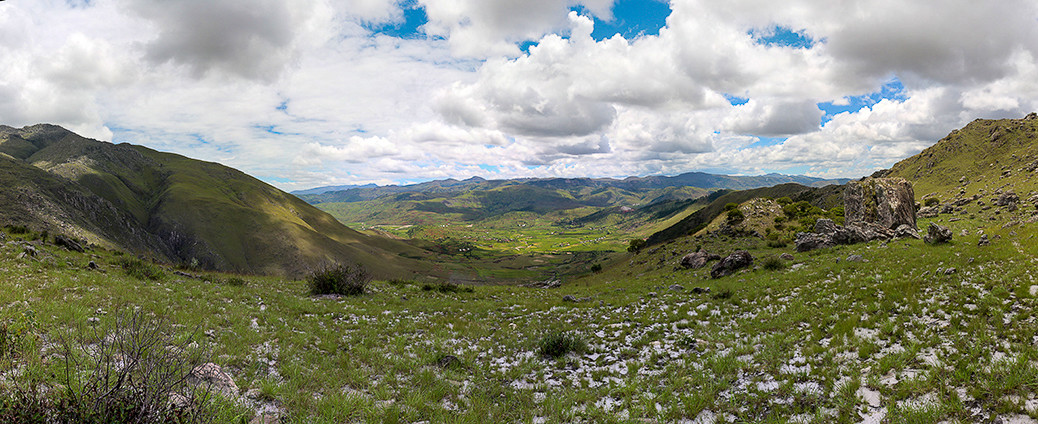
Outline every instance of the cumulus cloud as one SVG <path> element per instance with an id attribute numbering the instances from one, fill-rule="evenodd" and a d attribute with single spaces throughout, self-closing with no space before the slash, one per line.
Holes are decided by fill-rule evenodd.
<path id="1" fill-rule="evenodd" d="M 127 0 L 130 8 L 154 24 L 158 35 L 147 43 L 147 58 L 155 63 L 172 63 L 186 67 L 199 76 L 215 71 L 221 71 L 242 77 L 268 79 L 276 77 L 287 63 L 298 55 L 294 45 L 299 33 L 307 28 L 308 22 L 322 8 L 319 3 L 310 1 L 286 2 L 274 0 L 228 0 L 215 2 L 204 0 L 165 1 L 159 0 Z"/>

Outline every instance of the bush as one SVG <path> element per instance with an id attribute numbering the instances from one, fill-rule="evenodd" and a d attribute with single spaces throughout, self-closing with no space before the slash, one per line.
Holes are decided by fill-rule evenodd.
<path id="1" fill-rule="evenodd" d="M 597 273 L 601 271 L 602 271 L 603 268 L 601 264 L 596 264 L 598 263 L 594 264 L 590 267 L 590 271 L 593 273 Z"/>
<path id="2" fill-rule="evenodd" d="M 787 247 L 787 243 L 784 241 L 780 239 L 776 239 L 774 240 L 770 240 L 767 242 L 767 246 L 771 248 L 782 248 Z"/>
<path id="3" fill-rule="evenodd" d="M 779 205 L 784 206 L 792 203 L 792 199 L 788 197 L 781 197 L 777 199 L 776 200 L 776 201 Z"/>
<path id="4" fill-rule="evenodd" d="M 236 276 L 226 278 L 223 282 L 226 285 L 237 287 L 243 287 L 248 284 L 247 280 Z"/>
<path id="5" fill-rule="evenodd" d="M 543 337 L 539 343 L 539 352 L 542 356 L 554 359 L 561 357 L 571 352 L 578 353 L 583 353 L 587 348 L 587 343 L 579 335 L 569 332 L 553 332 Z"/>
<path id="6" fill-rule="evenodd" d="M 785 269 L 787 267 L 787 263 L 779 257 L 775 256 L 770 256 L 765 258 L 762 264 L 762 268 L 766 270 L 773 271 L 777 271 Z"/>
<path id="7" fill-rule="evenodd" d="M 19 225 L 6 225 L 5 227 L 10 234 L 25 234 L 30 233 L 31 230 L 25 226 Z"/>
<path id="8" fill-rule="evenodd" d="M 367 271 L 358 266 L 342 265 L 334 266 L 314 273 L 309 277 L 308 282 L 310 293 L 314 295 L 319 295 L 332 294 L 354 296 L 364 294 L 366 290 L 367 285 L 370 280 L 370 276 Z"/>
<path id="9" fill-rule="evenodd" d="M 940 204 L 940 199 L 939 199 L 935 197 L 930 197 L 925 200 L 924 203 L 925 206 L 930 207 L 935 206 Z"/>
<path id="10" fill-rule="evenodd" d="M 186 381 L 196 367 L 203 363 L 206 355 L 189 337 L 178 337 L 171 332 L 173 326 L 165 320 L 149 318 L 139 311 L 116 315 L 114 323 L 80 339 L 72 336 L 62 337 L 60 341 L 64 372 L 58 372 L 62 383 L 48 388 L 33 375 L 22 375 L 13 386 L 5 386 L 0 392 L 0 423 L 74 423 L 97 424 L 105 423 L 184 424 L 213 422 L 214 405 L 208 391 L 192 388 Z M 184 400 L 177 405 L 170 401 L 174 395 Z"/>
<path id="11" fill-rule="evenodd" d="M 461 286 L 457 284 L 449 282 L 442 282 L 435 284 L 425 284 L 422 286 L 422 290 L 427 291 L 436 291 L 442 293 L 470 293 L 474 292 L 474 288 L 467 286 Z"/>
<path id="12" fill-rule="evenodd" d="M 28 311 L 21 314 L 16 318 L 12 320 L 0 323 L 0 359 L 11 357 L 17 354 L 19 350 L 27 338 L 34 334 L 36 329 L 36 322 L 34 312 Z"/>
<path id="13" fill-rule="evenodd" d="M 120 261 L 120 264 L 124 271 L 127 275 L 142 280 L 151 280 L 155 281 L 163 279 L 165 276 L 161 269 L 155 265 L 135 258 L 128 258 Z"/>
<path id="14" fill-rule="evenodd" d="M 642 239 L 632 239 L 629 244 L 627 251 L 636 253 L 641 251 L 640 250 L 646 246 L 646 241 Z"/>
<path id="15" fill-rule="evenodd" d="M 735 210 L 737 209 L 739 205 L 736 203 L 727 203 L 724 208 L 725 211 L 730 211 Z"/>
<path id="16" fill-rule="evenodd" d="M 744 221 L 745 217 L 744 213 L 738 209 L 732 209 L 727 212 L 727 216 L 726 218 L 728 225 L 736 225 L 741 223 Z"/>

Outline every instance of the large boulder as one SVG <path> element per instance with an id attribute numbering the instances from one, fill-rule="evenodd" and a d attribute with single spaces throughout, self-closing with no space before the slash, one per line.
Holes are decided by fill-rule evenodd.
<path id="1" fill-rule="evenodd" d="M 698 269 L 704 267 L 709 261 L 721 259 L 719 255 L 708 253 L 702 250 L 685 255 L 681 260 L 680 265 L 686 269 Z"/>
<path id="2" fill-rule="evenodd" d="M 993 201 L 998 206 L 1007 206 L 1014 205 L 1021 200 L 1016 193 L 1010 191 L 1002 194 Z"/>
<path id="3" fill-rule="evenodd" d="M 910 182 L 902 178 L 867 178 L 860 181 L 849 182 L 844 193 L 844 205 L 846 226 L 851 227 L 873 224 L 882 229 L 893 230 L 902 225 L 908 225 L 915 229 L 917 223 L 913 188 Z"/>
<path id="4" fill-rule="evenodd" d="M 799 252 L 805 252 L 816 249 L 833 247 L 836 243 L 833 241 L 833 237 L 829 234 L 813 233 L 806 233 L 802 232 L 797 234 L 795 241 L 796 251 Z"/>
<path id="5" fill-rule="evenodd" d="M 711 278 L 720 278 L 734 273 L 740 269 L 748 267 L 753 265 L 754 258 L 749 252 L 742 250 L 733 253 L 716 264 L 714 266 L 711 271 Z"/>

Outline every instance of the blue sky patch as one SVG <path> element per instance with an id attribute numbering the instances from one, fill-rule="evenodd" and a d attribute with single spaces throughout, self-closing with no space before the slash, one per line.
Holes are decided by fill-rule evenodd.
<path id="1" fill-rule="evenodd" d="M 778 145 L 784 143 L 789 137 L 764 137 L 758 136 L 758 141 L 751 144 L 746 147 L 747 149 L 752 148 L 756 148 L 761 147 Z"/>
<path id="2" fill-rule="evenodd" d="M 423 38 L 426 36 L 420 28 L 428 22 L 428 17 L 424 8 L 414 0 L 409 0 L 399 4 L 403 11 L 403 21 L 392 22 L 380 25 L 375 25 L 367 24 L 363 26 L 367 29 L 375 34 L 381 34 L 397 38 L 410 39 Z"/>
<path id="3" fill-rule="evenodd" d="M 904 93 L 904 87 L 901 81 L 895 77 L 888 81 L 881 87 L 879 91 L 859 96 L 846 96 L 844 105 L 836 105 L 832 102 L 818 103 L 818 107 L 825 113 L 821 121 L 822 125 L 832 120 L 835 115 L 846 112 L 855 112 L 867 107 L 871 108 L 874 105 L 885 99 L 900 101 L 904 101 L 908 98 Z"/>
<path id="4" fill-rule="evenodd" d="M 672 13 L 668 2 L 658 0 L 617 0 L 612 7 L 613 21 L 604 21 L 598 17 L 594 17 L 594 29 L 591 35 L 598 42 L 612 37 L 618 33 L 629 40 L 641 35 L 658 35 L 661 28 L 666 25 L 666 18 Z M 593 16 L 584 6 L 578 6 L 571 9 L 585 16 Z"/>
<path id="5" fill-rule="evenodd" d="M 775 26 L 764 29 L 755 29 L 748 31 L 757 44 L 769 46 L 790 47 L 797 49 L 809 49 L 815 45 L 816 41 L 801 31 L 795 31 L 787 27 Z"/>
<path id="6" fill-rule="evenodd" d="M 729 102 L 732 106 L 739 106 L 748 103 L 749 99 L 744 97 L 740 97 L 724 93 L 723 95 Z"/>

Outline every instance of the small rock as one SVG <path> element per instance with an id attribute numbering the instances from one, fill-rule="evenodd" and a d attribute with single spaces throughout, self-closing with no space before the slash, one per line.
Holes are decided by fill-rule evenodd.
<path id="1" fill-rule="evenodd" d="M 920 236 L 915 228 L 911 226 L 906 224 L 902 224 L 895 230 L 894 234 L 894 238 L 909 238 L 920 239 Z"/>
<path id="2" fill-rule="evenodd" d="M 710 293 L 710 288 L 696 287 L 692 288 L 692 293 L 697 294 L 701 294 Z"/>
<path id="3" fill-rule="evenodd" d="M 38 253 L 37 249 L 33 246 L 28 244 L 23 246 L 23 251 L 26 255 L 34 257 L 37 256 Z"/>
<path id="4" fill-rule="evenodd" d="M 849 262 L 864 262 L 864 258 L 861 255 L 855 254 L 847 257 L 846 260 Z"/>
<path id="5" fill-rule="evenodd" d="M 949 242 L 952 238 L 952 231 L 946 227 L 931 222 L 928 228 L 927 235 L 923 238 L 926 243 L 931 244 L 937 244 Z"/>
<path id="6" fill-rule="evenodd" d="M 96 270 L 100 268 L 99 267 L 94 261 L 90 261 L 87 265 L 87 268 L 92 270 Z"/>
<path id="7" fill-rule="evenodd" d="M 442 368 L 453 368 L 461 366 L 462 362 L 456 357 L 452 355 L 443 355 L 436 361 L 436 365 Z"/>
<path id="8" fill-rule="evenodd" d="M 232 378 L 217 365 L 212 363 L 205 363 L 193 369 L 187 379 L 187 382 L 192 385 L 197 386 L 204 384 L 214 391 L 230 399 L 238 397 L 239 390 Z"/>
<path id="9" fill-rule="evenodd" d="M 273 412 L 264 412 L 255 416 L 248 424 L 280 424 L 282 421 L 279 413 Z"/>
<path id="10" fill-rule="evenodd" d="M 95 317 L 91 317 L 87 319 L 88 324 L 92 325 L 96 325 L 100 323 L 100 318 Z"/>
<path id="11" fill-rule="evenodd" d="M 990 244 L 990 242 L 987 235 L 986 234 L 982 234 L 978 242 L 978 246 L 986 246 Z"/>
<path id="12" fill-rule="evenodd" d="M 680 285 L 676 284 L 669 286 L 669 290 L 676 291 L 684 291 L 684 287 Z"/>
<path id="13" fill-rule="evenodd" d="M 647 293 L 647 295 L 648 297 L 653 298 L 657 297 L 657 293 L 655 292 L 651 292 Z"/>
<path id="14" fill-rule="evenodd" d="M 63 247 L 69 251 L 84 252 L 84 249 L 81 244 L 77 241 L 67 237 L 63 235 L 58 235 L 54 237 L 54 244 L 60 247 Z"/>
<path id="15" fill-rule="evenodd" d="M 696 252 L 685 255 L 680 261 L 680 265 L 686 269 L 696 269 L 704 267 L 709 261 L 722 259 L 719 255 L 713 254 L 701 250 Z"/>
<path id="16" fill-rule="evenodd" d="M 719 262 L 711 269 L 711 278 L 720 278 L 731 274 L 740 269 L 752 266 L 754 259 L 752 255 L 749 252 L 742 250 L 733 253 Z"/>
<path id="17" fill-rule="evenodd" d="M 795 256 L 789 253 L 784 253 L 780 255 L 779 258 L 787 261 L 791 261 L 795 260 Z"/>
<path id="18" fill-rule="evenodd" d="M 562 299 L 563 302 L 575 302 L 578 300 L 572 295 L 564 295 Z"/>
<path id="19" fill-rule="evenodd" d="M 949 275 L 953 274 L 957 272 L 956 268 L 952 267 L 950 267 L 946 269 L 945 268 L 944 273 L 945 275 Z"/>

